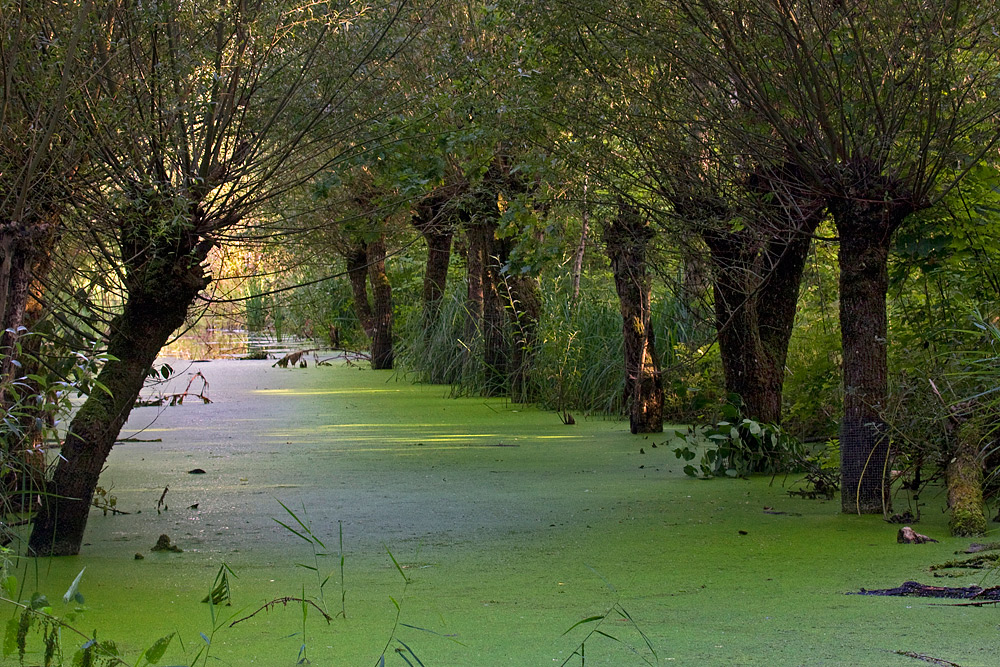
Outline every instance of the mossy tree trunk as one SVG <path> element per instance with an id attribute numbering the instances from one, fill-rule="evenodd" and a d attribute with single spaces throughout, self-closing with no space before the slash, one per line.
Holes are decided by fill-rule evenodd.
<path id="1" fill-rule="evenodd" d="M 392 369 L 394 362 L 392 301 L 391 285 L 385 268 L 386 248 L 384 235 L 380 235 L 377 239 L 367 244 L 367 262 L 368 278 L 371 284 L 373 298 L 371 363 L 373 369 Z"/>
<path id="2" fill-rule="evenodd" d="M 828 202 L 840 239 L 840 319 L 843 361 L 844 412 L 840 438 L 842 510 L 846 513 L 875 514 L 890 510 L 889 483 L 889 455 L 890 441 L 883 415 L 888 394 L 886 297 L 888 286 L 888 255 L 894 233 L 915 208 L 912 196 L 898 180 L 882 175 L 876 165 L 860 160 L 844 166 L 844 173 L 838 175 L 838 192 Z"/>
<path id="3" fill-rule="evenodd" d="M 959 537 L 981 536 L 987 532 L 988 527 L 985 511 L 983 495 L 984 472 L 980 446 L 982 441 L 982 433 L 975 419 L 964 419 L 960 418 L 952 433 L 953 445 L 952 457 L 946 469 L 946 476 L 948 492 L 948 504 L 951 514 L 949 524 L 951 535 Z"/>
<path id="4" fill-rule="evenodd" d="M 772 238 L 761 243 L 745 232 L 705 232 L 705 240 L 710 249 L 715 272 L 713 284 L 717 332 L 727 391 L 740 397 L 744 415 L 762 422 L 778 424 L 781 420 L 783 384 L 788 347 L 792 332 L 801 280 L 815 224 L 804 230 L 788 230 L 789 238 Z"/>
<path id="5" fill-rule="evenodd" d="M 659 362 L 655 350 L 655 337 L 651 322 L 651 282 L 647 268 L 647 248 L 655 233 L 635 207 L 620 199 L 617 216 L 605 224 L 603 236 L 618 293 L 623 324 L 625 367 L 625 396 L 629 412 L 631 433 L 661 432 L 664 394 Z"/>
<path id="6" fill-rule="evenodd" d="M 109 326 L 107 353 L 113 358 L 105 363 L 96 380 L 109 391 L 94 389 L 72 419 L 53 478 L 37 514 L 29 541 L 31 553 L 41 556 L 73 555 L 79 553 L 93 496 L 102 468 L 160 350 L 173 332 L 183 324 L 190 305 L 209 281 L 202 264 L 210 247 L 208 243 L 186 238 L 172 239 L 138 238 L 125 231 L 122 242 L 122 256 L 125 262 L 127 294 L 122 312 L 113 318 Z"/>
<path id="7" fill-rule="evenodd" d="M 537 281 L 532 276 L 510 275 L 508 264 L 517 239 L 499 235 L 501 218 L 505 207 L 516 198 L 528 195 L 535 186 L 518 173 L 512 173 L 505 156 L 498 151 L 479 185 L 467 197 L 464 207 L 469 297 L 466 333 L 466 350 L 471 349 L 471 342 L 478 333 L 482 346 L 483 391 L 488 396 L 507 395 L 518 401 L 529 400 L 528 377 L 531 366 L 541 303 Z"/>

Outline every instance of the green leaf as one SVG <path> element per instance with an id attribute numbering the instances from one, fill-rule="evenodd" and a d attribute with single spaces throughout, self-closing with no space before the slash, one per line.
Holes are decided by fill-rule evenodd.
<path id="1" fill-rule="evenodd" d="M 272 520 L 280 525 L 290 532 L 294 534 L 304 540 L 311 543 L 312 540 L 283 522 L 279 520 L 272 517 Z"/>
<path id="2" fill-rule="evenodd" d="M 9 599 L 13 599 L 17 593 L 17 578 L 13 575 L 8 575 L 3 581 L 3 589 Z"/>
<path id="3" fill-rule="evenodd" d="M 87 567 L 84 567 L 78 574 L 63 597 L 64 604 L 68 604 L 70 600 L 76 597 L 78 588 L 83 575 Z"/>
<path id="4" fill-rule="evenodd" d="M 403 571 L 402 568 L 389 549 L 388 546 L 384 545 L 385 549 L 390 557 L 397 570 L 406 583 L 409 583 L 409 579 Z"/>
<path id="5" fill-rule="evenodd" d="M 565 631 L 561 634 L 564 636 L 570 632 L 577 627 L 584 624 L 603 620 L 607 616 L 602 614 L 588 617 L 577 622 L 572 625 Z"/>
<path id="6" fill-rule="evenodd" d="M 163 637 L 158 640 L 144 652 L 144 659 L 150 664 L 156 664 L 164 655 L 168 646 L 176 633 L 172 633 Z"/>
<path id="7" fill-rule="evenodd" d="M 7 620 L 3 646 L 3 656 L 6 657 L 14 654 L 17 650 L 17 638 L 19 625 L 19 621 L 17 617 L 13 617 Z"/>

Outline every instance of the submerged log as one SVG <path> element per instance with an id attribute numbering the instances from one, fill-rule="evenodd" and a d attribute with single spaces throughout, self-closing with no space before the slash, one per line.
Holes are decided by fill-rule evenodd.
<path id="1" fill-rule="evenodd" d="M 887 589 L 860 589 L 856 595 L 885 596 L 923 597 L 954 599 L 976 600 L 983 603 L 1000 601 L 1000 586 L 985 589 L 974 585 L 966 587 L 946 587 L 925 585 L 915 581 L 907 581 L 898 587 Z"/>

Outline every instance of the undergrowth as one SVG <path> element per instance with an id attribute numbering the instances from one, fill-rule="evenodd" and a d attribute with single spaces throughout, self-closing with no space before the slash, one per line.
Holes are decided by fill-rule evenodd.
<path id="1" fill-rule="evenodd" d="M 684 468 L 684 473 L 693 477 L 743 477 L 755 473 L 778 473 L 788 471 L 805 456 L 801 443 L 787 434 L 778 425 L 762 423 L 742 415 L 738 397 L 731 397 L 731 401 L 722 407 L 722 419 L 710 425 L 691 426 L 684 430 L 675 431 L 672 440 L 676 457 L 690 462 L 697 458 L 700 452 L 701 457 L 697 464 L 688 463 Z"/>

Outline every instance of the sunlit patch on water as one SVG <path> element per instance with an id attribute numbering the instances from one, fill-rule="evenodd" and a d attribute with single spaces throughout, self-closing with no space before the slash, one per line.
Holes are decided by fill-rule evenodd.
<path id="1" fill-rule="evenodd" d="M 216 328 L 208 325 L 201 325 L 172 342 L 162 350 L 161 356 L 188 360 L 201 359 L 266 358 L 278 359 L 290 352 L 321 347 L 315 340 L 286 335 L 279 337 L 266 333 L 254 333 L 239 329 Z"/>

